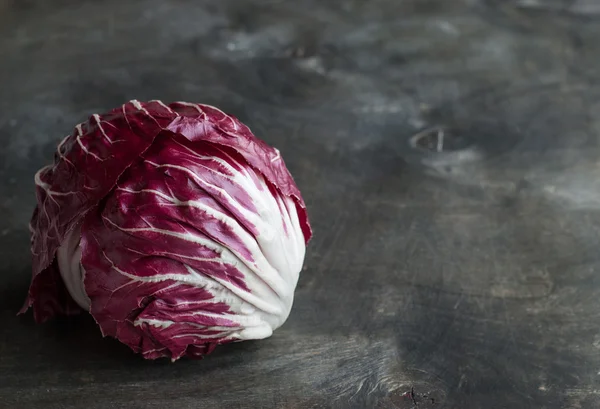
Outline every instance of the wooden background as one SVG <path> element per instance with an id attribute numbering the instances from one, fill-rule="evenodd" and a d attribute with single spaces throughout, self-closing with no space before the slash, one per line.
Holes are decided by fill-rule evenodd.
<path id="1" fill-rule="evenodd" d="M 0 0 L 0 408 L 118 408 L 461 408 L 600 408 L 600 72 L 600 3 L 596 1 L 522 0 L 278 0 L 164 1 Z M 30 315 L 16 318 L 31 276 L 27 224 L 34 204 L 33 173 L 51 160 L 55 144 L 90 114 L 109 109 L 133 98 L 195 101 L 216 105 L 245 121 L 255 133 L 280 149 L 307 202 L 315 232 L 289 321 L 268 340 L 225 346 L 203 361 L 146 362 L 113 340 L 103 339 L 91 319 L 84 317 L 35 326 Z"/>

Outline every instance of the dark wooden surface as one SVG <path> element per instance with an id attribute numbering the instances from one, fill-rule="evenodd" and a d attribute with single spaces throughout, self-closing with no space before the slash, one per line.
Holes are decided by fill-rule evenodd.
<path id="1" fill-rule="evenodd" d="M 598 86 L 600 53 L 600 4 L 596 1 L 455 0 L 169 1 L 0 0 L 0 408 L 379 408 L 600 408 L 600 90 Z M 315 231 L 290 319 L 271 339 L 222 347 L 204 361 L 146 362 L 113 340 L 102 339 L 93 322 L 85 317 L 36 326 L 30 315 L 16 318 L 31 276 L 27 224 L 33 205 L 33 173 L 50 159 L 56 143 L 79 121 L 131 99 L 192 100 L 217 105 L 244 120 L 256 133 L 281 150 L 307 201 Z"/>

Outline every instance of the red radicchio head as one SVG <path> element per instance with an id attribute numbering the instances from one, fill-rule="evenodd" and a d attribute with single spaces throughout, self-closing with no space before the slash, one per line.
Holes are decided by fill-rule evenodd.
<path id="1" fill-rule="evenodd" d="M 200 357 L 212 351 L 216 345 L 228 342 L 269 337 L 288 317 L 311 231 L 304 202 L 278 151 L 257 138 L 237 119 L 211 106 L 179 102 L 167 105 L 157 100 L 143 103 L 134 100 L 103 115 L 94 114 L 58 145 L 53 164 L 41 169 L 35 176 L 37 203 L 30 226 L 33 258 L 33 278 L 22 313 L 32 306 L 36 321 L 43 322 L 58 314 L 73 314 L 85 309 L 94 317 L 104 336 L 112 336 L 149 359 L 168 357 L 175 360 L 183 356 Z"/>

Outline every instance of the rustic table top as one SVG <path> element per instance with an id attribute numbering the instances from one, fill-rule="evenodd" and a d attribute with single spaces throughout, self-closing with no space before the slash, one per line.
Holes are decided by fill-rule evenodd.
<path id="1" fill-rule="evenodd" d="M 600 406 L 600 72 L 600 5 L 597 1 L 523 0 L 296 0 L 162 1 L 0 0 L 0 408 L 61 408 L 594 408 Z M 246 122 L 255 133 L 280 149 L 307 202 L 315 232 L 289 321 L 268 340 L 224 346 L 202 361 L 144 361 L 114 340 L 103 339 L 90 317 L 63 319 L 35 326 L 31 314 L 16 318 L 29 284 L 31 266 L 27 225 L 34 204 L 33 173 L 51 160 L 56 143 L 90 114 L 111 108 L 131 99 L 193 100 L 218 106 Z"/>

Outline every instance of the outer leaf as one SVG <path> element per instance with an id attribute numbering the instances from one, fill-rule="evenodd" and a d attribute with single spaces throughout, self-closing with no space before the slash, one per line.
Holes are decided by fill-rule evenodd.
<path id="1" fill-rule="evenodd" d="M 82 219 L 85 214 L 110 192 L 119 176 L 151 145 L 157 135 L 173 121 L 173 115 L 161 109 L 161 105 L 155 102 L 143 106 L 138 101 L 133 101 L 104 115 L 94 115 L 85 123 L 77 125 L 73 133 L 65 138 L 58 146 L 53 165 L 42 168 L 35 176 L 36 190 L 38 206 L 34 212 L 30 226 L 32 234 L 33 278 L 27 298 L 21 312 L 33 305 L 35 320 L 42 322 L 57 314 L 73 314 L 73 301 L 65 296 L 60 284 L 56 282 L 57 273 L 53 260 L 57 250 L 68 234 Z M 148 109 L 155 111 L 159 115 L 150 115 Z"/>

